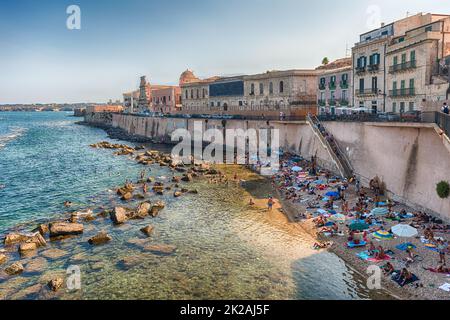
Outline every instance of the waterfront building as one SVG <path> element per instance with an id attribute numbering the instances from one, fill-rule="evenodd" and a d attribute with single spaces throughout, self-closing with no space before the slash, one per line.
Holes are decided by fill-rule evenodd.
<path id="1" fill-rule="evenodd" d="M 157 112 L 168 113 L 173 113 L 181 110 L 181 91 L 180 87 L 176 86 L 151 86 L 151 98 L 152 96 L 151 105 L 151 111 Z"/>
<path id="2" fill-rule="evenodd" d="M 327 65 L 318 67 L 317 70 L 319 71 L 317 85 L 318 90 L 317 97 L 318 109 L 319 114 L 344 114 L 351 113 L 353 109 L 353 93 L 352 58 L 342 58 L 344 59 L 339 59 Z"/>
<path id="3" fill-rule="evenodd" d="M 305 70 L 295 69 L 297 70 L 277 71 L 268 71 L 264 73 L 253 75 L 244 76 L 245 105 L 242 110 L 253 113 L 262 114 L 260 113 L 277 115 L 281 112 L 286 115 L 291 116 L 303 116 L 309 113 L 316 114 L 317 110 L 316 105 L 316 82 L 318 70 Z"/>
<path id="4" fill-rule="evenodd" d="M 427 23 L 409 30 L 403 35 L 392 38 L 388 46 L 386 55 L 389 69 L 387 77 L 388 96 L 386 112 L 402 113 L 410 111 L 437 111 L 434 102 L 439 102 L 448 99 L 448 67 L 445 75 L 443 66 L 449 61 L 445 58 L 450 55 L 450 16 L 438 15 L 427 15 Z"/>
<path id="5" fill-rule="evenodd" d="M 150 110 L 151 96 L 151 87 L 149 82 L 147 82 L 146 77 L 142 76 L 140 81 L 139 94 L 138 105 L 137 112 L 142 113 Z"/>
<path id="6" fill-rule="evenodd" d="M 134 91 L 126 93 L 123 94 L 123 103 L 124 111 L 127 113 L 133 113 L 138 110 L 139 93 L 139 89 Z"/>
<path id="7" fill-rule="evenodd" d="M 183 112 L 194 113 L 240 115 L 279 115 L 281 111 L 286 115 L 305 115 L 309 112 L 316 113 L 316 84 L 317 70 L 289 70 L 287 71 L 270 71 L 261 74 L 229 77 L 214 77 L 202 80 L 197 78 L 189 70 L 189 81 L 180 84 L 182 91 Z"/>
<path id="8" fill-rule="evenodd" d="M 89 105 L 91 106 L 87 106 L 86 109 L 85 113 L 87 114 L 98 113 L 107 112 L 112 113 L 119 112 L 123 112 L 124 109 L 122 105 Z"/>
<path id="9" fill-rule="evenodd" d="M 419 14 L 399 20 L 387 25 L 382 24 L 380 28 L 370 31 L 360 35 L 360 40 L 352 49 L 354 100 L 354 106 L 372 112 L 387 112 L 387 99 L 389 93 L 387 83 L 387 77 L 389 68 L 387 57 L 388 47 L 393 39 L 402 39 L 407 31 L 430 23 L 437 20 L 442 19 L 442 15 L 423 14 Z"/>

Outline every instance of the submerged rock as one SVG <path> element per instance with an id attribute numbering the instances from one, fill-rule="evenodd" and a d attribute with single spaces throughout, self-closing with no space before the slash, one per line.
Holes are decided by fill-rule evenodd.
<path id="1" fill-rule="evenodd" d="M 175 191 L 177 192 L 174 192 L 174 197 L 176 198 L 181 196 L 182 194 L 183 193 L 179 191 Z"/>
<path id="2" fill-rule="evenodd" d="M 46 259 L 42 257 L 38 257 L 30 261 L 30 262 L 26 264 L 25 268 L 26 272 L 35 273 L 44 271 L 48 266 L 48 264 L 47 259 Z"/>
<path id="3" fill-rule="evenodd" d="M 118 261 L 117 265 L 119 268 L 127 270 L 134 267 L 138 265 L 142 262 L 142 258 L 138 256 L 128 256 L 130 257 L 126 257 Z"/>
<path id="4" fill-rule="evenodd" d="M 54 248 L 53 249 L 49 249 L 45 251 L 42 252 L 41 255 L 47 258 L 52 259 L 57 259 L 66 256 L 68 253 L 65 251 L 60 249 Z"/>
<path id="5" fill-rule="evenodd" d="M 37 232 L 38 232 L 43 236 L 45 236 L 48 232 L 49 234 L 49 228 L 48 224 L 40 224 L 40 225 L 32 231 Z"/>
<path id="6" fill-rule="evenodd" d="M 128 201 L 132 199 L 133 197 L 132 193 L 130 192 L 128 192 L 124 194 L 121 199 L 125 201 Z"/>
<path id="7" fill-rule="evenodd" d="M 36 243 L 32 242 L 27 242 L 29 243 L 24 243 L 20 244 L 19 249 L 19 251 L 21 254 L 26 253 L 28 252 L 37 250 L 38 246 Z"/>
<path id="8" fill-rule="evenodd" d="M 88 240 L 89 244 L 94 245 L 98 245 L 106 243 L 112 240 L 112 238 L 105 232 L 100 232 L 100 233 L 96 235 Z"/>
<path id="9" fill-rule="evenodd" d="M 111 220 L 112 220 L 114 224 L 122 224 L 128 219 L 127 214 L 125 209 L 121 207 L 115 207 L 113 212 L 110 214 Z"/>
<path id="10" fill-rule="evenodd" d="M 148 236 L 150 236 L 152 233 L 154 229 L 155 228 L 151 225 L 149 225 L 145 227 L 140 229 L 141 232 Z"/>
<path id="11" fill-rule="evenodd" d="M 148 202 L 143 202 L 141 203 L 140 203 L 136 210 L 135 218 L 144 218 L 148 215 L 151 208 L 151 204 Z"/>
<path id="12" fill-rule="evenodd" d="M 24 269 L 23 265 L 19 262 L 15 262 L 4 270 L 7 274 L 11 276 L 21 274 L 24 270 Z"/>
<path id="13" fill-rule="evenodd" d="M 70 235 L 75 235 L 82 234 L 84 229 L 83 225 L 78 223 L 77 223 L 55 222 L 57 223 L 51 223 L 50 226 L 50 237 L 54 237 Z"/>
<path id="14" fill-rule="evenodd" d="M 193 179 L 192 174 L 185 174 L 181 179 L 182 181 L 187 182 L 191 182 Z"/>
<path id="15" fill-rule="evenodd" d="M 159 244 L 161 245 L 148 245 L 143 248 L 145 251 L 149 251 L 156 254 L 161 254 L 168 255 L 174 253 L 176 250 L 176 246 L 163 244 Z"/>

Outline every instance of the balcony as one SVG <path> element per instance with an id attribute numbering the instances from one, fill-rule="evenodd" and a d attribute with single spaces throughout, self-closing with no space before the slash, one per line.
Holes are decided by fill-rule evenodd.
<path id="1" fill-rule="evenodd" d="M 380 93 L 379 92 L 378 88 L 370 88 L 368 89 L 359 89 L 356 91 L 356 95 L 359 96 L 376 96 Z"/>
<path id="2" fill-rule="evenodd" d="M 326 100 L 319 99 L 318 101 L 318 105 L 323 107 L 326 106 Z"/>
<path id="3" fill-rule="evenodd" d="M 368 71 L 371 72 L 375 72 L 379 71 L 379 66 L 381 65 L 377 64 L 373 64 L 368 66 Z"/>
<path id="4" fill-rule="evenodd" d="M 322 84 L 319 84 L 319 90 L 325 90 L 326 86 L 324 83 L 320 83 Z"/>
<path id="5" fill-rule="evenodd" d="M 347 89 L 349 88 L 349 84 L 348 81 L 341 81 L 340 84 L 340 88 L 343 89 Z"/>
<path id="6" fill-rule="evenodd" d="M 366 72 L 366 67 L 356 67 L 355 69 L 357 74 L 362 74 Z"/>
<path id="7" fill-rule="evenodd" d="M 329 85 L 329 89 L 331 90 L 335 90 L 336 88 L 336 83 L 334 82 L 330 82 Z"/>
<path id="8" fill-rule="evenodd" d="M 412 61 L 406 62 L 394 65 L 390 67 L 389 68 L 389 73 L 394 73 L 408 70 L 417 68 L 416 67 L 416 61 L 414 60 Z"/>
<path id="9" fill-rule="evenodd" d="M 336 100 L 334 99 L 330 99 L 329 102 L 329 106 L 336 106 Z"/>
<path id="10" fill-rule="evenodd" d="M 349 100 L 345 99 L 340 99 L 339 101 L 339 105 L 342 106 L 348 106 L 349 104 Z"/>
<path id="11" fill-rule="evenodd" d="M 404 89 L 400 89 L 390 90 L 389 95 L 390 97 L 394 98 L 409 97 L 414 96 L 416 95 L 415 90 L 415 88 L 402 88 Z"/>

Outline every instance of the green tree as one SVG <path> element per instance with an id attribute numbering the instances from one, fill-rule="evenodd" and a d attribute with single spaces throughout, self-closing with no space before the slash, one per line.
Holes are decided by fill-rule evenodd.
<path id="1" fill-rule="evenodd" d="M 324 57 L 322 61 L 322 65 L 328 65 L 329 63 L 329 59 L 326 57 Z"/>

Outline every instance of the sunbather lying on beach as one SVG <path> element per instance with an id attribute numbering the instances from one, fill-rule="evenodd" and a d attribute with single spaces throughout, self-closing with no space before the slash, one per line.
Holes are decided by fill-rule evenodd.
<path id="1" fill-rule="evenodd" d="M 388 262 L 383 266 L 382 267 L 383 271 L 385 275 L 391 275 L 395 270 L 394 266 L 389 262 Z"/>
<path id="2" fill-rule="evenodd" d="M 403 286 L 405 285 L 407 281 L 411 280 L 413 278 L 413 274 L 408 270 L 405 268 L 403 268 L 399 276 L 399 277 L 401 281 L 400 283 L 402 287 Z"/>

